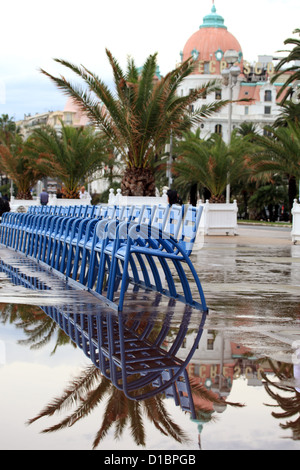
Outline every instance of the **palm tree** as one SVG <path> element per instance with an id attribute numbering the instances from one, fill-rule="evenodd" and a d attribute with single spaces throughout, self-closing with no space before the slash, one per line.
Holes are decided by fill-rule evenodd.
<path id="1" fill-rule="evenodd" d="M 295 64 L 294 62 L 300 60 L 300 40 L 295 38 L 289 38 L 284 41 L 284 45 L 294 45 L 294 48 L 291 50 L 283 50 L 278 52 L 288 52 L 287 56 L 281 59 L 275 68 L 275 73 L 271 79 L 271 83 L 275 83 L 282 74 L 284 70 L 284 72 L 290 72 L 290 75 L 284 83 L 280 89 L 277 96 L 281 96 L 285 92 L 286 92 L 283 97 L 281 103 L 282 104 L 292 95 L 294 90 L 290 85 L 294 82 L 300 79 L 300 69 L 299 65 Z M 295 29 L 292 34 L 300 33 L 300 29 Z M 292 62 L 293 64 L 286 68 L 283 67 Z"/>
<path id="2" fill-rule="evenodd" d="M 258 126 L 252 122 L 242 122 L 236 129 L 237 136 L 238 135 L 244 137 L 250 137 L 254 135 L 257 135 L 259 131 Z"/>
<path id="3" fill-rule="evenodd" d="M 179 156 L 174 164 L 174 171 L 176 175 L 176 182 L 179 187 L 188 184 L 199 184 L 210 192 L 211 196 L 211 202 L 223 202 L 224 198 L 223 194 L 227 184 L 235 181 L 245 175 L 246 169 L 244 158 L 247 149 L 246 145 L 247 139 L 243 139 L 234 133 L 232 135 L 231 144 L 227 146 L 220 135 L 214 134 L 207 140 L 201 139 L 199 128 L 195 133 L 189 132 L 184 134 L 184 140 L 178 142 L 176 151 Z M 229 174 L 230 182 L 228 179 Z"/>
<path id="4" fill-rule="evenodd" d="M 300 122 L 300 104 L 294 103 L 292 103 L 294 102 L 289 100 L 282 104 L 282 108 L 281 112 L 278 116 L 273 124 L 273 127 L 283 127 L 288 125 L 286 124 L 290 121 Z"/>
<path id="5" fill-rule="evenodd" d="M 266 125 L 265 129 L 271 136 L 255 136 L 255 141 L 258 145 L 255 151 L 250 158 L 251 167 L 254 175 L 265 175 L 267 180 L 272 181 L 273 175 L 279 174 L 288 179 L 289 193 L 289 207 L 291 210 L 297 191 L 296 184 L 296 180 L 300 178 L 300 124 L 296 122 L 288 122 L 287 127 L 274 128 Z"/>
<path id="6" fill-rule="evenodd" d="M 72 98 L 89 118 L 94 125 L 104 132 L 126 165 L 121 185 L 123 195 L 155 195 L 154 163 L 161 155 L 172 131 L 174 136 L 179 132 L 187 129 L 194 123 L 213 113 L 226 103 L 221 101 L 215 102 L 203 107 L 194 113 L 189 112 L 192 104 L 205 93 L 215 90 L 216 82 L 211 82 L 200 89 L 192 91 L 188 96 L 178 97 L 177 92 L 178 88 L 185 78 L 192 72 L 194 65 L 192 60 L 187 60 L 160 80 L 156 80 L 157 60 L 157 54 L 151 55 L 147 58 L 141 72 L 130 57 L 127 63 L 127 70 L 124 72 L 109 50 L 105 50 L 112 68 L 115 88 L 114 92 L 95 74 L 84 67 L 79 67 L 61 59 L 54 59 L 73 72 L 82 79 L 87 89 L 71 84 L 64 76 L 54 77 L 45 71 L 41 70 L 48 77 L 66 94 Z"/>
<path id="7" fill-rule="evenodd" d="M 36 165 L 48 176 L 52 176 L 61 180 L 64 186 L 64 194 L 66 198 L 79 198 L 79 186 L 85 179 L 95 171 L 100 168 L 105 161 L 108 154 L 107 144 L 102 134 L 96 133 L 90 128 L 77 128 L 66 126 L 62 123 L 61 131 L 57 132 L 54 128 L 47 127 L 34 130 L 27 142 L 27 149 L 36 161 Z"/>
<path id="8" fill-rule="evenodd" d="M 7 145 L 9 144 L 12 135 L 13 135 L 18 132 L 15 121 L 7 114 L 2 114 L 0 118 L 0 142 Z"/>
<path id="9" fill-rule="evenodd" d="M 17 199 L 33 199 L 30 190 L 44 175 L 41 169 L 36 166 L 35 160 L 28 151 L 25 144 L 20 136 L 16 134 L 9 144 L 0 144 L 0 170 L 9 176 L 13 181 L 17 187 Z"/>
<path id="10" fill-rule="evenodd" d="M 250 198 L 248 203 L 250 208 L 253 208 L 257 217 L 261 218 L 260 217 L 264 215 L 265 207 L 267 207 L 269 211 L 269 217 L 270 221 L 276 221 L 278 217 L 278 210 L 281 205 L 288 206 L 288 192 L 286 182 L 276 175 L 273 177 L 273 181 L 274 182 L 259 186 Z"/>

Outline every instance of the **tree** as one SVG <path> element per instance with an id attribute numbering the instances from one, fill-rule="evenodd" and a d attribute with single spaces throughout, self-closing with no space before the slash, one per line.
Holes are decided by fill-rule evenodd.
<path id="1" fill-rule="evenodd" d="M 130 57 L 127 63 L 127 70 L 124 72 L 109 50 L 105 50 L 112 69 L 115 88 L 114 92 L 96 75 L 84 67 L 79 67 L 61 59 L 54 59 L 73 72 L 83 80 L 86 88 L 72 84 L 63 76 L 55 77 L 42 70 L 64 93 L 73 98 L 80 108 L 100 130 L 104 132 L 122 159 L 126 166 L 121 185 L 123 195 L 155 195 L 154 163 L 161 155 L 172 131 L 174 136 L 179 132 L 187 129 L 194 123 L 213 113 L 227 102 L 214 102 L 201 108 L 194 113 L 190 113 L 191 105 L 205 93 L 215 90 L 216 82 L 211 82 L 185 96 L 178 96 L 177 91 L 179 86 L 186 77 L 192 72 L 194 65 L 192 60 L 187 60 L 160 80 L 156 80 L 157 62 L 157 54 L 151 55 L 147 58 L 141 72 Z"/>
<path id="2" fill-rule="evenodd" d="M 17 132 L 17 128 L 15 123 L 12 117 L 11 116 L 10 118 L 8 114 L 2 114 L 0 118 L 0 142 L 6 145 L 8 145 L 11 140 L 12 136 Z"/>
<path id="3" fill-rule="evenodd" d="M 27 148 L 30 154 L 35 159 L 37 167 L 41 169 L 44 174 L 60 179 L 64 186 L 64 193 L 66 198 L 79 198 L 79 187 L 85 179 L 95 171 L 101 167 L 106 160 L 108 154 L 107 143 L 102 134 L 96 133 L 90 128 L 77 128 L 66 126 L 62 123 L 62 129 L 58 132 L 49 126 L 44 128 L 36 129 L 29 138 L 27 142 Z"/>
<path id="4" fill-rule="evenodd" d="M 282 206 L 287 207 L 288 205 L 288 194 L 286 182 L 280 177 L 275 175 L 273 178 L 273 182 L 262 185 L 258 187 L 249 200 L 249 207 L 254 209 L 256 218 L 266 218 L 273 222 L 278 220 L 280 207 Z M 266 212 L 266 207 L 268 210 L 268 215 Z"/>
<path id="5" fill-rule="evenodd" d="M 294 90 L 290 85 L 294 83 L 295 81 L 300 80 L 300 68 L 295 61 L 300 61 L 300 40 L 295 38 L 289 38 L 284 41 L 284 45 L 294 45 L 294 48 L 291 50 L 283 50 L 278 52 L 288 52 L 287 56 L 281 59 L 275 68 L 275 73 L 271 79 L 271 83 L 275 83 L 282 74 L 283 73 L 290 73 L 290 75 L 281 87 L 278 93 L 278 97 L 285 93 L 282 99 L 281 104 L 282 104 L 292 95 Z M 295 29 L 292 34 L 300 33 L 300 29 Z M 292 61 L 293 65 L 289 65 L 286 69 L 285 66 L 291 63 Z"/>
<path id="6" fill-rule="evenodd" d="M 16 134 L 8 145 L 0 144 L 0 170 L 5 173 L 13 180 L 17 187 L 17 199 L 32 199 L 31 189 L 44 175 L 41 169 L 36 166 L 36 161 L 29 153 L 25 144 L 20 136 Z"/>
<path id="7" fill-rule="evenodd" d="M 252 170 L 254 176 L 263 175 L 271 182 L 274 175 L 278 174 L 287 178 L 289 187 L 289 209 L 291 210 L 297 190 L 296 185 L 296 179 L 300 179 L 300 124 L 296 122 L 288 122 L 286 127 L 274 128 L 266 125 L 265 130 L 271 135 L 267 136 L 255 136 L 255 141 L 258 145 L 250 158 L 250 162 Z"/>
<path id="8" fill-rule="evenodd" d="M 299 123 L 300 121 L 300 104 L 296 103 L 292 103 L 294 102 L 289 100 L 282 104 L 281 112 L 273 124 L 273 127 L 285 127 L 289 121 L 294 121 Z"/>
<path id="9" fill-rule="evenodd" d="M 178 142 L 176 151 L 179 156 L 174 164 L 174 171 L 176 175 L 176 182 L 178 186 L 189 184 L 199 184 L 211 192 L 211 202 L 223 202 L 224 198 L 223 194 L 228 183 L 231 183 L 245 175 L 246 168 L 244 158 L 247 148 L 246 144 L 247 140 L 240 137 L 233 133 L 230 145 L 227 146 L 220 135 L 214 134 L 206 140 L 200 138 L 199 128 L 195 133 L 189 132 L 184 134 L 184 139 Z"/>

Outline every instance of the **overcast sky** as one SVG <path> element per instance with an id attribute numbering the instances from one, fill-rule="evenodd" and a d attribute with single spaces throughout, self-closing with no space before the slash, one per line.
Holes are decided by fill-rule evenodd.
<path id="1" fill-rule="evenodd" d="M 138 66 L 142 65 L 149 54 L 157 52 L 160 69 L 162 74 L 169 72 L 176 64 L 187 40 L 197 30 L 212 7 L 212 0 L 153 0 L 149 2 L 134 0 L 101 0 L 54 0 L 48 1 L 26 0 L 16 0 L 12 2 L 2 2 L 0 35 L 1 39 L 0 58 L 1 69 L 0 82 L 0 115 L 5 113 L 17 120 L 23 119 L 24 114 L 63 109 L 67 98 L 39 71 L 40 67 L 54 74 L 64 73 L 65 69 L 53 61 L 54 57 L 62 58 L 77 64 L 83 64 L 102 77 L 105 82 L 109 84 L 111 80 L 110 68 L 105 53 L 105 48 L 109 49 L 124 68 L 129 54 L 134 58 Z M 217 13 L 223 16 L 228 30 L 240 41 L 245 61 L 255 61 L 258 55 L 271 55 L 283 47 L 284 39 L 292 36 L 292 31 L 300 26 L 300 0 L 253 0 L 249 1 L 225 0 L 215 0 Z"/>

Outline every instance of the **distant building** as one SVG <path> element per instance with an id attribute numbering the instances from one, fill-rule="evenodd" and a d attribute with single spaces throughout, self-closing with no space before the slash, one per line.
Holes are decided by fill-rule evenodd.
<path id="1" fill-rule="evenodd" d="M 17 127 L 19 127 L 21 133 L 25 139 L 36 129 L 46 125 L 48 125 L 58 130 L 61 128 L 61 121 L 66 125 L 77 127 L 89 125 L 89 121 L 86 115 L 80 111 L 72 99 L 73 98 L 69 98 L 66 103 L 63 111 L 49 111 L 44 113 L 40 113 L 24 115 L 24 119 L 16 122 Z"/>
<path id="2" fill-rule="evenodd" d="M 253 122 L 261 131 L 265 125 L 272 124 L 281 111 L 276 95 L 283 82 L 286 78 L 283 73 L 280 83 L 270 84 L 270 78 L 274 71 L 276 58 L 272 56 L 259 56 L 256 63 L 249 64 L 244 58 L 242 48 L 239 42 L 228 30 L 224 23 L 223 17 L 217 14 L 216 8 L 213 2 L 211 13 L 203 17 L 203 22 L 198 29 L 187 41 L 181 54 L 181 62 L 193 56 L 195 67 L 194 72 L 186 78 L 178 92 L 183 96 L 187 95 L 191 90 L 199 87 L 210 80 L 219 80 L 220 88 L 216 93 L 208 95 L 195 103 L 194 109 L 201 105 L 220 99 L 230 99 L 229 86 L 224 85 L 222 72 L 228 67 L 224 57 L 225 51 L 234 50 L 239 54 L 235 65 L 241 69 L 236 83 L 233 87 L 233 100 L 250 100 L 232 104 L 231 125 L 231 130 L 245 122 Z M 229 138 L 229 131 L 228 106 L 203 121 L 200 127 L 203 138 L 215 132 L 221 134 L 226 143 Z"/>

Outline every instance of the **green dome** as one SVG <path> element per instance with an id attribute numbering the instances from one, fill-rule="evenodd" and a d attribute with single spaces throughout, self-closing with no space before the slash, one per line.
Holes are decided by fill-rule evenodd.
<path id="1" fill-rule="evenodd" d="M 221 28 L 226 29 L 228 28 L 224 25 L 224 21 L 223 17 L 217 14 L 215 5 L 213 4 L 211 11 L 211 13 L 207 15 L 203 18 L 203 23 L 200 27 L 200 29 L 203 28 Z"/>

